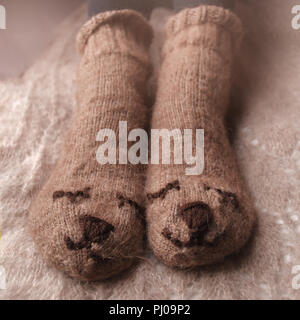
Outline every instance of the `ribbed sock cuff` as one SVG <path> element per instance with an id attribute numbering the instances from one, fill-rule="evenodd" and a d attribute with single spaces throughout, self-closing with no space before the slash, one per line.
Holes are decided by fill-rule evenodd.
<path id="1" fill-rule="evenodd" d="M 107 11 L 126 10 L 134 10 L 146 15 L 147 15 L 151 12 L 153 3 L 153 0 L 148 1 L 142 0 L 89 0 L 88 2 L 88 6 L 89 16 L 91 17 L 100 13 L 102 13 Z"/>
<path id="2" fill-rule="evenodd" d="M 228 44 L 228 37 L 230 38 L 232 45 L 234 51 L 239 48 L 243 35 L 243 29 L 240 19 L 231 11 L 220 7 L 212 6 L 200 6 L 196 8 L 190 8 L 183 10 L 171 18 L 168 22 L 166 28 L 166 42 L 163 51 L 163 56 L 177 48 L 186 45 L 204 44 L 209 47 L 222 46 L 222 42 Z"/>
<path id="3" fill-rule="evenodd" d="M 175 11 L 179 11 L 186 8 L 190 8 L 197 7 L 201 5 L 206 5 L 219 6 L 228 9 L 233 9 L 235 4 L 235 0 L 173 0 L 174 6 Z"/>
<path id="4" fill-rule="evenodd" d="M 77 39 L 77 44 L 78 50 L 81 55 L 85 52 L 86 47 L 92 36 L 97 36 L 93 38 L 93 43 L 97 48 L 97 53 L 128 52 L 128 54 L 136 54 L 136 48 L 139 47 L 144 50 L 148 49 L 152 41 L 153 35 L 153 30 L 145 18 L 138 12 L 131 10 L 118 10 L 116 11 L 109 11 L 101 13 L 93 17 L 85 23 L 79 32 Z"/>

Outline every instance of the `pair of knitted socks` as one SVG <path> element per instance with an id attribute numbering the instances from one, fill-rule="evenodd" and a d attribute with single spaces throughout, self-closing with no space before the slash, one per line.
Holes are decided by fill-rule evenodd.
<path id="1" fill-rule="evenodd" d="M 78 40 L 79 49 L 82 56 L 78 73 L 77 108 L 61 157 L 48 181 L 32 204 L 29 217 L 30 226 L 35 242 L 47 262 L 75 278 L 86 280 L 106 279 L 130 267 L 143 253 L 147 233 L 149 244 L 158 258 L 168 265 L 183 268 L 187 268 L 214 263 L 241 249 L 250 236 L 255 220 L 255 216 L 251 202 L 239 175 L 235 157 L 228 140 L 224 124 L 224 117 L 229 100 L 231 71 L 233 55 L 241 36 L 241 26 L 238 18 L 230 11 L 219 7 L 203 6 L 182 10 L 168 21 L 156 102 L 152 112 L 152 129 L 205 129 L 205 165 L 203 175 L 191 176 L 185 175 L 185 165 L 167 164 L 154 165 L 132 164 L 98 164 L 96 156 L 100 143 L 96 138 L 100 129 L 118 130 L 120 121 L 127 121 L 128 131 L 138 128 L 147 128 L 149 112 L 147 101 L 146 83 L 151 72 L 151 65 L 148 51 L 152 38 L 152 29 L 146 20 L 134 10 L 120 10 L 101 13 L 89 20 L 81 29 Z M 116 140 L 116 150 L 120 144 Z"/>

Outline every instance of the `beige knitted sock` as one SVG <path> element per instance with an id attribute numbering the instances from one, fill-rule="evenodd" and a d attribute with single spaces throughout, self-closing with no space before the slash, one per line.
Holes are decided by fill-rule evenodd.
<path id="1" fill-rule="evenodd" d="M 63 153 L 50 178 L 31 206 L 30 215 L 30 226 L 35 242 L 46 261 L 75 278 L 86 280 L 95 280 L 108 278 L 128 268 L 143 251 L 145 236 L 145 225 L 143 207 L 143 193 L 145 174 L 145 166 L 124 164 L 110 165 L 100 165 L 96 159 L 96 154 L 101 143 L 96 141 L 98 130 L 107 128 L 115 131 L 118 151 L 118 139 L 119 121 L 127 121 L 128 131 L 134 128 L 143 128 L 147 125 L 146 84 L 151 68 L 147 51 L 152 39 L 152 29 L 141 15 L 132 10 L 121 10 L 102 13 L 94 17 L 84 25 L 79 34 L 78 43 L 82 56 L 78 74 L 77 102 L 78 106 L 72 125 L 67 137 Z"/>
<path id="2" fill-rule="evenodd" d="M 147 210 L 148 234 L 149 242 L 157 257 L 168 265 L 185 268 L 214 263 L 239 250 L 249 238 L 255 221 L 255 214 L 249 197 L 240 178 L 235 157 L 228 140 L 224 124 L 224 117 L 229 100 L 231 71 L 234 50 L 241 37 L 241 27 L 239 19 L 231 12 L 222 8 L 213 6 L 201 6 L 196 8 L 183 10 L 168 21 L 166 42 L 163 51 L 163 62 L 159 78 L 157 99 L 153 112 L 152 129 L 181 129 L 183 136 L 183 129 L 193 129 L 194 138 L 196 129 L 205 129 L 205 167 L 202 175 L 194 176 L 186 176 L 185 165 L 150 165 L 147 174 L 147 188 L 149 204 Z"/>

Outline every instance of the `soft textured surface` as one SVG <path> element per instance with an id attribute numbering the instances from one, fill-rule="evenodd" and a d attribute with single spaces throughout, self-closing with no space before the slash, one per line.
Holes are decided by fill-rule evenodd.
<path id="1" fill-rule="evenodd" d="M 240 12 L 247 29 L 246 41 L 237 66 L 236 85 L 233 91 L 232 106 L 236 109 L 235 113 L 231 112 L 229 118 L 234 125 L 233 138 L 242 173 L 255 201 L 259 224 L 252 241 L 242 255 L 227 259 L 225 263 L 191 272 L 175 271 L 159 263 L 149 252 L 137 267 L 129 273 L 112 281 L 90 284 L 73 280 L 52 268 L 47 267 L 39 255 L 27 230 L 28 207 L 39 189 L 47 180 L 62 148 L 63 138 L 75 105 L 74 93 L 76 68 L 78 63 L 78 56 L 75 51 L 75 36 L 86 17 L 86 8 L 81 8 L 62 25 L 55 41 L 43 57 L 32 66 L 21 78 L 0 83 L 0 162 L 0 216 L 1 222 L 0 265 L 5 267 L 7 274 L 7 289 L 0 292 L 3 299 L 205 299 L 300 298 L 300 292 L 292 288 L 292 266 L 300 264 L 300 223 L 299 219 L 300 201 L 299 195 L 300 179 L 300 114 L 299 101 L 300 97 L 299 50 L 299 32 L 291 29 L 291 7 L 296 1 L 270 0 L 266 1 L 256 0 L 251 8 L 241 7 Z M 151 17 L 160 37 L 166 11 L 158 10 Z M 161 44 L 157 41 L 153 50 L 153 58 L 157 65 L 158 55 L 156 48 Z"/>

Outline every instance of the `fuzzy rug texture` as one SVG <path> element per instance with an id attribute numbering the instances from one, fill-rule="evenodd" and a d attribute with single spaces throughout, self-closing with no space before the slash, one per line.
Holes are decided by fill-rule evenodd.
<path id="1" fill-rule="evenodd" d="M 43 56 L 19 78 L 0 82 L 0 219 L 1 229 L 0 252 L 0 264 L 6 273 L 6 290 L 0 290 L 0 299 L 296 299 L 300 298 L 300 290 L 293 289 L 293 267 L 300 264 L 300 89 L 300 32 L 291 28 L 291 8 L 298 1 L 286 0 L 253 0 L 250 5 L 239 6 L 239 13 L 245 25 L 246 37 L 240 54 L 236 61 L 235 82 L 232 93 L 232 109 L 229 115 L 231 135 L 238 157 L 241 171 L 252 193 L 259 218 L 259 223 L 252 240 L 241 254 L 227 259 L 221 264 L 187 272 L 173 270 L 159 263 L 149 250 L 136 268 L 116 279 L 102 283 L 86 283 L 73 280 L 45 265 L 35 248 L 27 229 L 27 216 L 30 203 L 49 176 L 61 150 L 63 139 L 75 106 L 75 87 L 76 69 L 79 58 L 75 48 L 75 37 L 80 27 L 87 19 L 85 6 L 79 8 L 59 27 L 55 40 Z M 157 9 L 152 13 L 151 22 L 156 31 L 156 38 L 152 48 L 152 55 L 157 70 L 159 63 L 159 49 L 162 43 L 163 25 L 171 12 L 164 9 Z M 155 75 L 150 86 L 154 92 Z"/>

